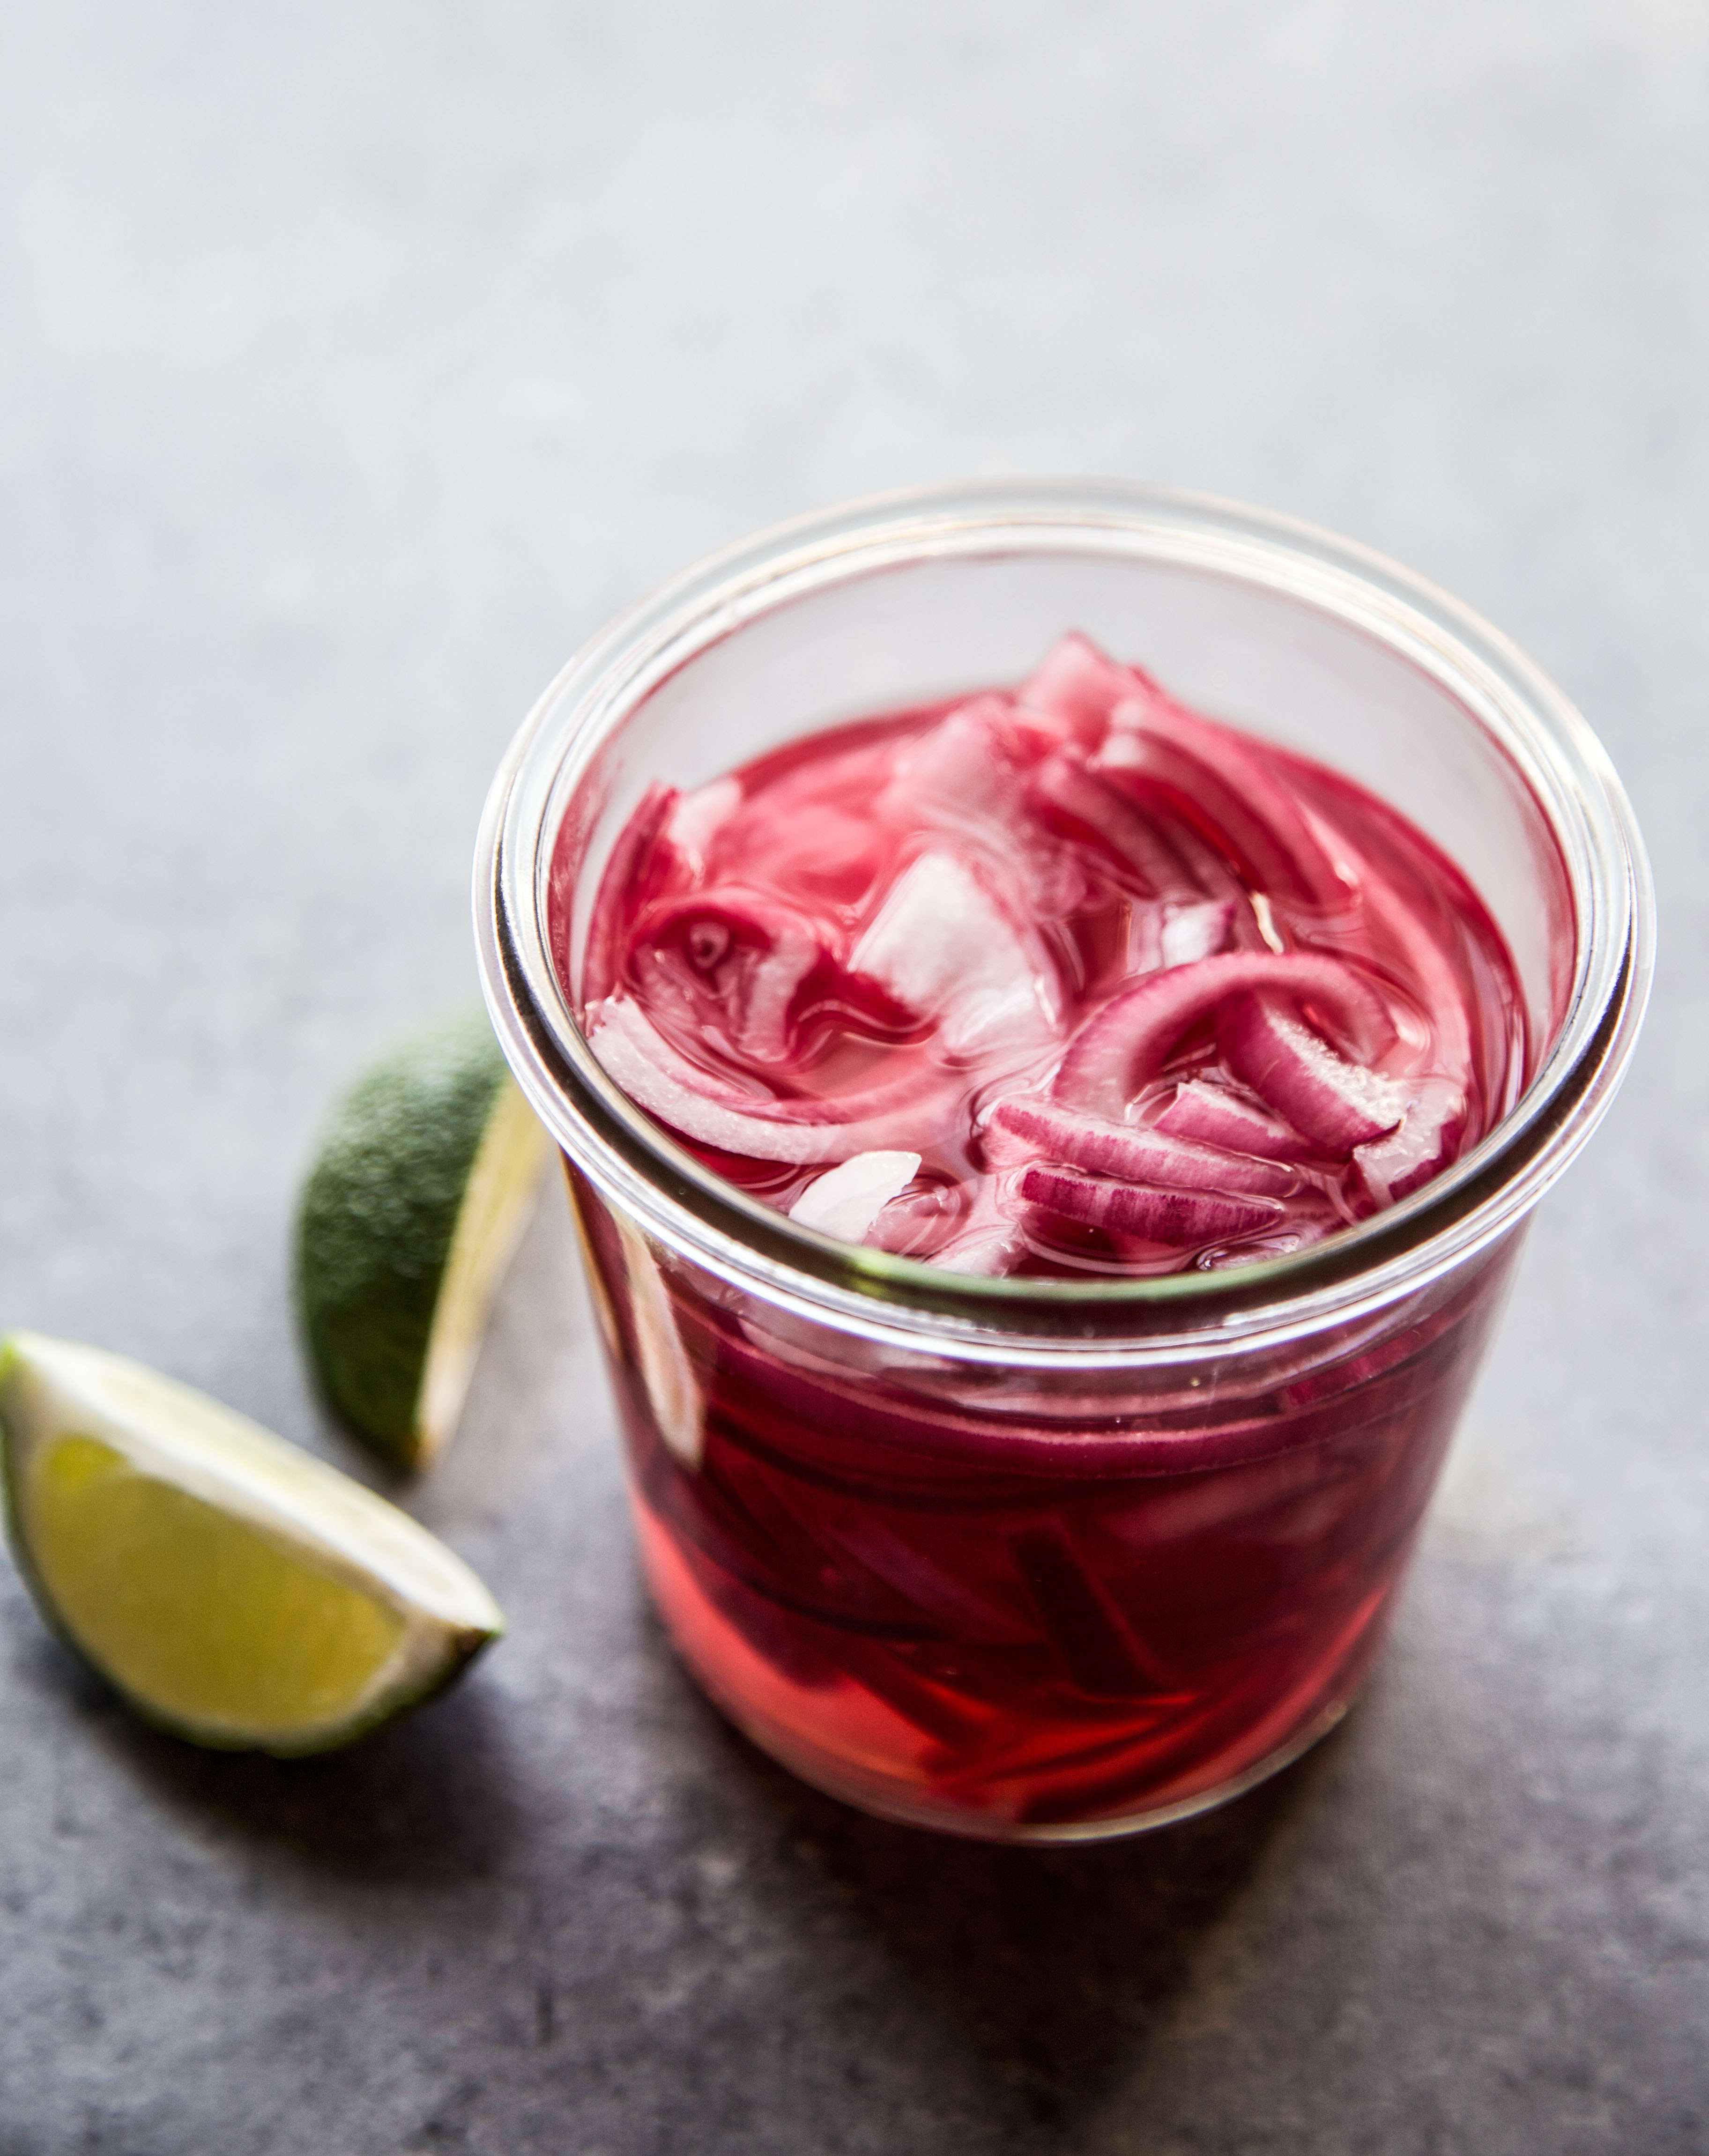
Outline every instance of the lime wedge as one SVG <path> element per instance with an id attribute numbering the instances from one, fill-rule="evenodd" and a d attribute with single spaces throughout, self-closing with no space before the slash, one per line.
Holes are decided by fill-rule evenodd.
<path id="1" fill-rule="evenodd" d="M 547 1148 L 546 1137 L 508 1072 L 484 1013 L 471 1009 L 409 1037 L 360 1078 L 336 1108 L 301 1194 L 295 1249 L 298 1296 L 310 1354 L 326 1401 L 346 1424 L 395 1465 L 418 1466 L 440 1449 L 455 1430 L 498 1284 L 526 1222 Z"/>
<path id="2" fill-rule="evenodd" d="M 380 1497 L 212 1399 L 133 1363 L 89 1348 L 20 1332 L 0 1348 L 0 1476 L 13 1548 L 44 1618 L 149 1720 L 201 1745 L 292 1755 L 340 1746 L 441 1689 L 504 1627 L 498 1605 L 470 1569 L 423 1528 Z"/>

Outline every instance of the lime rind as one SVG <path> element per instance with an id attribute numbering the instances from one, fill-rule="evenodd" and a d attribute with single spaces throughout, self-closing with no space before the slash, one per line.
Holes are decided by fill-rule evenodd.
<path id="1" fill-rule="evenodd" d="M 292 1755 L 336 1748 L 441 1691 L 505 1628 L 499 1606 L 473 1571 L 427 1531 L 372 1492 L 229 1409 L 141 1366 L 90 1348 L 20 1332 L 0 1351 L 0 1469 L 8 1532 L 21 1572 L 49 1627 L 110 1681 L 146 1721 L 203 1746 Z M 393 1614 L 392 1649 L 355 1692 L 321 1718 L 284 1726 L 228 1713 L 213 1717 L 185 1712 L 126 1676 L 122 1664 L 137 1658 L 103 1646 L 54 1548 L 55 1523 L 43 1499 L 45 1475 L 69 1445 L 119 1462 L 137 1484 L 210 1512 L 310 1574 Z M 98 1582 L 110 1607 L 125 1581 Z M 139 1573 L 133 1602 L 146 1607 L 147 1580 Z M 148 1552 L 136 1550 L 129 1561 L 146 1568 Z M 223 1613 L 198 1611 L 200 1622 Z"/>
<path id="2" fill-rule="evenodd" d="M 544 1134 L 510 1076 L 484 1012 L 472 1009 L 409 1036 L 360 1078 L 334 1110 L 302 1193 L 296 1229 L 296 1281 L 305 1337 L 323 1395 L 340 1419 L 394 1465 L 416 1466 L 447 1443 L 459 1415 L 495 1289 L 528 1219 L 547 1147 Z"/>

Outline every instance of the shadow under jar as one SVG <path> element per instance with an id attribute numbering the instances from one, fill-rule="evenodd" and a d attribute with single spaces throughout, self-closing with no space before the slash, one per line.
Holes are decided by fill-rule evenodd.
<path id="1" fill-rule="evenodd" d="M 604 632 L 568 666 L 521 732 L 490 795 L 475 870 L 477 932 L 487 1001 L 512 1068 L 563 1152 L 626 1436 L 642 1561 L 665 1620 L 693 1673 L 738 1727 L 805 1779 L 877 1814 L 962 1833 L 1015 1840 L 1094 1839 L 1162 1823 L 1225 1799 L 1291 1759 L 1342 1716 L 1382 1645 L 1424 1511 L 1501 1302 L 1530 1208 L 1590 1134 L 1629 1060 L 1650 983 L 1652 906 L 1641 844 L 1619 783 L 1584 722 L 1518 652 L 1451 599 L 1359 548 L 1280 519 L 1194 497 L 1116 485 L 1032 484 L 945 489 L 883 500 L 786 526 L 691 570 Z M 657 783 L 689 789 L 821 728 L 1019 680 L 1067 628 L 1156 675 L 1184 702 L 1331 768 L 1404 813 L 1470 881 L 1511 953 L 1523 1048 L 1512 1103 L 1479 1143 L 1401 1202 L 1306 1248 L 1238 1265 L 1142 1278 L 969 1278 L 813 1233 L 721 1178 L 622 1094 L 591 1052 L 577 1021 L 594 900 L 635 808 Z"/>

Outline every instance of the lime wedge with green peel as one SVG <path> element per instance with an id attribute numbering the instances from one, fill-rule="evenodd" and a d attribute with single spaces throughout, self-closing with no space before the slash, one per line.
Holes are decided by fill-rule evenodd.
<path id="1" fill-rule="evenodd" d="M 336 1106 L 302 1193 L 295 1245 L 298 1295 L 309 1350 L 326 1401 L 348 1427 L 396 1465 L 417 1466 L 440 1449 L 455 1429 L 499 1281 L 525 1226 L 548 1147 L 544 1133 L 509 1074 L 484 1013 L 471 1009 L 409 1037 L 362 1076 Z"/>
<path id="2" fill-rule="evenodd" d="M 26 1332 L 13 1335 L 0 1352 L 0 1471 L 12 1543 L 44 1618 L 149 1720 L 199 1744 L 293 1755 L 342 1745 L 444 1688 L 504 1626 L 496 1603 L 470 1569 L 423 1528 L 374 1493 L 205 1396 L 117 1356 Z"/>

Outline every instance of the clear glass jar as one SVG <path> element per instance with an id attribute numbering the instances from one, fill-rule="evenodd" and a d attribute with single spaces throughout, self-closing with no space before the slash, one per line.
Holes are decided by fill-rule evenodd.
<path id="1" fill-rule="evenodd" d="M 1533 1205 L 1600 1119 L 1631 1052 L 1652 972 L 1653 906 L 1640 839 L 1611 767 L 1581 718 L 1517 649 L 1449 598 L 1363 550 L 1284 520 L 1203 499 L 1115 485 L 1014 484 L 933 490 L 798 521 L 691 569 L 595 639 L 553 684 L 517 737 L 490 797 L 475 869 L 477 935 L 489 1007 L 513 1070 L 563 1152 L 626 1435 L 643 1563 L 672 1637 L 710 1695 L 757 1743 L 813 1783 L 878 1814 L 967 1834 L 1014 1840 L 1092 1839 L 1159 1824 L 1226 1799 L 1293 1758 L 1341 1717 L 1382 1644 L 1418 1527 Z M 1020 678 L 1067 627 L 1145 666 L 1186 702 L 1333 767 L 1400 808 L 1464 869 L 1509 942 L 1522 989 L 1533 1075 L 1492 1133 L 1439 1178 L 1372 1219 L 1295 1254 L 1219 1271 L 1085 1281 L 969 1278 L 822 1238 L 724 1183 L 618 1092 L 587 1048 L 573 1005 L 593 893 L 631 811 L 655 780 L 691 788 L 778 744 L 841 721 Z"/>

